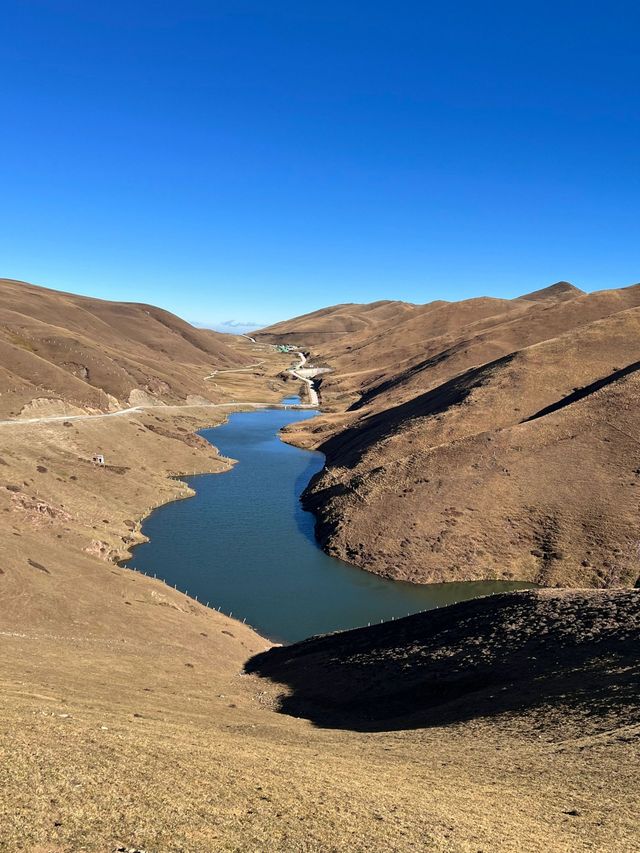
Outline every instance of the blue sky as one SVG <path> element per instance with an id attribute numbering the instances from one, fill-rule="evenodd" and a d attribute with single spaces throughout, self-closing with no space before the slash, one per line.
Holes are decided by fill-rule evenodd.
<path id="1" fill-rule="evenodd" d="M 338 302 L 400 298 L 416 302 L 484 294 L 511 296 L 566 278 L 587 291 L 640 281 L 639 203 L 640 197 L 640 13 L 636 3 L 546 2 L 309 2 L 184 0 L 93 3 L 64 0 L 3 0 L 0 101 L 3 129 L 0 138 L 0 275 L 97 296 L 156 303 L 196 322 L 247 321 L 266 323 Z"/>

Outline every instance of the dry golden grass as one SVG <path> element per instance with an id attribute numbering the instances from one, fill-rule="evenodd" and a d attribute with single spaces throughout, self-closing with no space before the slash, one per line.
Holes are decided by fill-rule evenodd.
<path id="1" fill-rule="evenodd" d="M 392 731 L 356 731 L 351 727 L 331 729 L 276 712 L 277 686 L 242 671 L 247 660 L 270 645 L 253 631 L 167 587 L 163 582 L 119 567 L 114 561 L 139 539 L 139 520 L 153 506 L 189 493 L 172 475 L 197 471 L 223 472 L 229 464 L 209 446 L 192 438 L 192 430 L 221 421 L 223 414 L 213 408 L 172 409 L 168 407 L 115 418 L 0 427 L 0 543 L 0 850 L 36 853 L 105 853 L 123 845 L 157 853 L 225 851 L 309 851 L 436 851 L 440 853 L 579 853 L 626 853 L 637 848 L 637 732 L 626 719 L 609 719 L 599 729 L 526 711 L 474 716 L 467 720 Z M 286 386 L 277 378 L 289 360 L 272 354 L 268 365 L 248 374 L 220 374 L 214 378 L 221 399 L 276 400 Z M 100 470 L 86 460 L 96 451 L 104 452 L 109 468 Z M 239 351 L 242 365 L 258 359 L 248 341 Z"/>
<path id="2" fill-rule="evenodd" d="M 184 403 L 196 398 L 217 403 L 225 397 L 205 378 L 214 371 L 240 367 L 255 361 L 255 345 L 245 338 L 194 327 L 172 314 L 150 305 L 112 302 L 50 290 L 23 283 L 0 278 L 0 417 L 84 409 L 107 411 L 144 402 Z"/>
<path id="3" fill-rule="evenodd" d="M 12 507 L 13 492 L 2 489 L 3 573 L 1 577 L 1 672 L 0 850 L 109 851 L 122 844 L 150 851 L 450 851 L 632 851 L 635 833 L 633 731 L 612 728 L 599 734 L 540 726 L 540 718 L 513 714 L 417 729 L 368 733 L 318 728 L 308 721 L 275 714 L 271 688 L 253 676 L 241 675 L 245 660 L 269 645 L 246 628 L 166 587 L 163 583 L 123 569 L 84 550 L 97 537 L 122 554 L 129 516 L 137 519 L 154 501 L 169 499 L 183 489 L 166 475 L 188 469 L 221 470 L 225 463 L 211 450 L 144 428 L 158 425 L 169 432 L 210 422 L 213 413 L 152 412 L 135 417 L 25 427 L 13 433 L 2 471 L 11 482 L 51 506 L 70 514 L 63 521 Z M 125 472 L 100 471 L 77 460 L 98 444 Z"/>
<path id="4" fill-rule="evenodd" d="M 8 653 L 2 665 L 2 843 L 5 850 L 31 850 L 38 844 L 62 851 L 107 851 L 122 843 L 151 851 L 267 850 L 300 851 L 537 851 L 632 851 L 636 840 L 637 727 L 595 733 L 566 728 L 560 733 L 539 717 L 478 718 L 466 723 L 375 733 L 315 728 L 311 723 L 275 714 L 263 694 L 265 687 L 240 674 L 242 657 L 261 645 L 249 632 L 209 612 L 177 611 L 145 612 L 139 603 L 134 624 L 110 644 L 33 635 L 2 644 Z"/>
<path id="5" fill-rule="evenodd" d="M 637 533 L 639 470 L 640 285 L 626 289 L 577 296 L 563 288 L 561 297 L 514 300 L 496 316 L 494 300 L 473 300 L 416 313 L 347 347 L 346 339 L 322 351 L 335 370 L 322 381 L 323 402 L 336 411 L 287 430 L 286 441 L 325 451 L 329 465 L 305 493 L 306 506 L 317 514 L 319 539 L 329 553 L 376 573 L 417 582 L 494 578 L 529 580 L 548 585 L 604 588 L 633 585 L 639 577 Z M 446 332 L 435 334 L 445 320 Z M 365 368 L 375 364 L 375 376 Z"/>

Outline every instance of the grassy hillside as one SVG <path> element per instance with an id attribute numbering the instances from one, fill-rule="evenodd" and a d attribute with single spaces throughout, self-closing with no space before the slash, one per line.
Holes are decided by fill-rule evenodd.
<path id="1" fill-rule="evenodd" d="M 211 331 L 196 328 L 170 313 L 149 305 L 111 302 L 49 290 L 20 282 L 0 278 L 0 415 L 5 416 L 61 410 L 60 401 L 79 408 L 107 411 L 146 399 L 174 402 L 183 401 L 191 394 L 219 400 L 203 379 L 214 370 L 242 365 L 244 356 L 234 346 L 234 338 Z"/>
<path id="2" fill-rule="evenodd" d="M 305 505 L 317 514 L 319 541 L 333 554 L 370 571 L 416 582 L 486 578 L 526 579 L 543 584 L 600 587 L 633 585 L 639 575 L 634 521 L 639 509 L 639 421 L 640 286 L 588 294 L 563 283 L 513 301 L 480 299 L 426 308 L 352 341 L 314 348 L 334 370 L 322 382 L 323 401 L 332 412 L 310 423 L 288 429 L 287 440 L 323 450 L 329 464 L 305 492 Z"/>
<path id="3" fill-rule="evenodd" d="M 309 345 L 318 344 L 325 345 L 364 333 L 369 334 L 378 327 L 397 322 L 399 317 L 411 315 L 417 306 L 398 301 L 381 301 L 367 304 L 345 304 L 323 309 L 264 328 L 254 334 L 257 339 L 271 343 L 284 343 Z"/>
<path id="4" fill-rule="evenodd" d="M 223 421 L 223 409 L 167 406 L 106 418 L 29 422 L 24 418 L 0 425 L 0 849 L 9 853 L 102 853 L 123 848 L 158 853 L 279 850 L 283 853 L 410 853 L 523 853 L 618 853 L 632 849 L 637 837 L 638 723 L 630 698 L 636 675 L 632 644 L 639 593 L 615 591 L 501 596 L 276 650 L 254 631 L 155 579 L 124 569 L 118 563 L 141 538 L 140 520 L 153 507 L 191 494 L 176 475 L 202 470 L 223 475 L 231 465 L 193 431 Z M 580 508 L 587 475 L 594 495 L 616 487 L 631 490 L 618 448 L 602 424 L 613 410 L 618 431 L 628 431 L 628 455 L 635 453 L 632 406 L 625 407 L 636 372 L 623 366 L 561 399 L 540 392 L 535 381 L 541 358 L 558 389 L 563 389 L 562 345 L 524 350 L 448 387 L 440 432 L 458 436 L 444 445 L 430 414 L 439 396 L 402 400 L 392 418 L 368 405 L 313 421 L 308 438 L 335 434 L 336 450 L 366 484 L 370 445 L 392 446 L 396 429 L 416 428 L 417 460 L 392 457 L 400 476 L 382 470 L 380 495 L 361 493 L 377 519 L 363 542 L 395 548 L 385 520 L 398 512 L 388 489 L 406 481 L 419 459 L 432 454 L 436 482 L 451 490 L 451 453 L 460 467 L 460 491 L 446 501 L 448 530 L 463 522 L 451 504 L 481 507 L 485 487 L 511 481 L 499 468 L 470 495 L 475 481 L 463 474 L 510 452 L 528 491 L 538 471 L 569 459 L 569 446 L 599 441 L 599 473 L 581 471 L 575 451 L 575 476 L 552 488 L 541 479 L 537 499 L 550 495 L 565 512 Z M 93 304 L 85 319 L 82 299 L 14 285 L 25 319 L 12 318 L 11 371 L 25 382 L 24 397 L 10 397 L 9 413 L 44 392 L 88 407 L 94 392 L 106 393 L 111 357 L 126 373 L 122 394 L 142 393 L 141 375 L 170 377 L 158 397 L 183 402 L 187 378 L 232 358 L 210 337 L 147 307 Z M 280 376 L 291 360 L 245 341 L 232 344 L 241 368 L 221 369 L 211 381 L 210 394 L 226 400 L 276 400 L 286 392 Z M 515 381 L 526 395 L 523 423 L 475 435 L 451 401 L 463 396 L 478 418 Z M 599 353 L 597 331 L 586 325 L 570 345 L 585 363 L 584 383 L 606 366 Z M 93 386 L 91 370 L 74 385 L 61 341 L 72 348 L 73 364 L 87 366 L 89 355 L 108 373 Z M 536 558 L 547 571 L 562 563 L 551 526 Z M 629 310 L 605 326 L 610 339 L 625 342 L 635 315 Z M 60 385 L 42 387 L 29 370 L 46 363 Z M 522 454 L 511 430 L 531 431 L 538 443 Z M 104 469 L 89 462 L 97 449 L 107 456 Z M 335 419 L 353 421 L 340 440 Z M 150 355 L 159 340 L 172 358 Z M 513 546 L 505 520 L 501 547 Z M 424 515 L 424 502 L 409 508 L 415 519 Z M 16 348 L 37 360 L 19 363 Z M 469 442 L 468 465 L 457 450 Z M 507 312 L 514 318 L 523 311 L 522 301 Z M 471 532 L 452 541 L 462 550 Z M 611 527 L 604 516 L 591 532 Z M 621 530 L 634 522 L 621 514 Z M 366 409 L 370 427 L 358 424 Z M 403 486 L 394 499 L 409 500 Z"/>
<path id="5" fill-rule="evenodd" d="M 324 726 L 372 731 L 418 728 L 509 714 L 533 725 L 542 720 L 554 731 L 582 726 L 584 733 L 640 724 L 640 713 L 636 701 L 640 672 L 635 646 L 640 628 L 640 592 L 628 590 L 600 592 L 547 590 L 509 593 L 477 599 L 372 627 L 317 637 L 286 647 L 269 649 L 249 661 L 246 669 L 285 687 L 278 704 L 283 713 L 306 717 Z"/>

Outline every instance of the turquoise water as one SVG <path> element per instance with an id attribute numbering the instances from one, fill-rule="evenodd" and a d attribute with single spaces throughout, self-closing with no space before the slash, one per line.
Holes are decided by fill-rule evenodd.
<path id="1" fill-rule="evenodd" d="M 360 626 L 494 592 L 529 586 L 525 584 L 486 582 L 416 585 L 382 579 L 326 555 L 316 544 L 313 533 L 314 517 L 301 508 L 299 497 L 312 476 L 323 467 L 323 454 L 296 449 L 279 440 L 278 431 L 287 424 L 315 416 L 314 410 L 273 410 L 232 414 L 225 425 L 200 432 L 225 455 L 239 461 L 228 473 L 185 478 L 197 496 L 160 507 L 143 523 L 143 531 L 151 540 L 137 547 L 128 565 L 157 576 L 240 620 L 244 619 L 262 634 L 276 641 L 291 642 L 316 634 Z M 295 397 L 284 402 L 298 402 Z"/>

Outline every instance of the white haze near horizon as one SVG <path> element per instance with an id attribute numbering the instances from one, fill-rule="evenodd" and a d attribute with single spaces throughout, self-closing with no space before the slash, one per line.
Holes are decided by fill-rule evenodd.
<path id="1" fill-rule="evenodd" d="M 244 334 L 269 325 L 268 323 L 257 323 L 248 321 L 228 320 L 226 321 L 218 321 L 208 322 L 191 321 L 194 326 L 213 330 L 219 332 L 233 334 Z"/>

